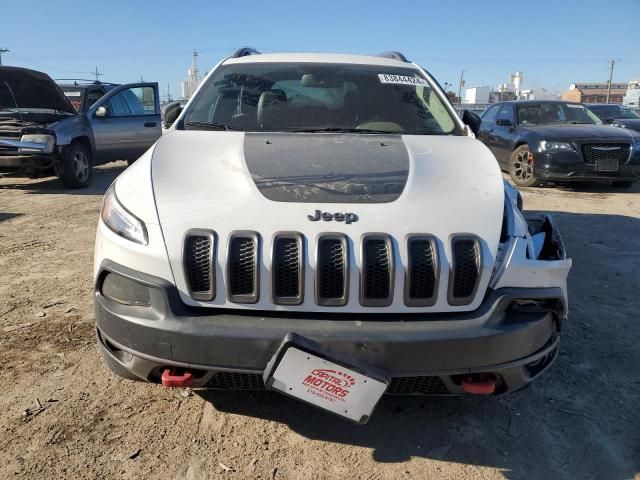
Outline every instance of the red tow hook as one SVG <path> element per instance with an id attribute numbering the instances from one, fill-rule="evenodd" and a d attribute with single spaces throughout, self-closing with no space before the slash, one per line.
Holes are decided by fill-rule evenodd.
<path id="1" fill-rule="evenodd" d="M 463 379 L 462 384 L 463 390 L 468 393 L 477 394 L 492 394 L 495 390 L 495 378 L 491 374 L 483 373 L 473 374 L 468 376 Z"/>
<path id="2" fill-rule="evenodd" d="M 161 377 L 162 385 L 166 387 L 188 387 L 192 385 L 193 381 L 193 377 L 191 372 L 182 369 L 176 368 L 166 368 L 163 372 Z"/>

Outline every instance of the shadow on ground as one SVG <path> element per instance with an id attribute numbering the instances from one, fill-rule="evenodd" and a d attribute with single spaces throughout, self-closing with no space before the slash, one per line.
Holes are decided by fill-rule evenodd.
<path id="1" fill-rule="evenodd" d="M 508 479 L 553 478 L 597 478 L 630 479 L 640 471 L 640 421 L 636 412 L 640 393 L 640 374 L 635 367 L 640 364 L 637 341 L 640 336 L 640 324 L 637 320 L 640 280 L 640 257 L 637 253 L 640 222 L 637 218 L 614 215 L 595 215 L 558 212 L 554 214 L 574 263 L 570 281 L 571 316 L 562 333 L 561 352 L 554 366 L 528 389 L 500 398 L 474 397 L 384 397 L 367 426 L 359 426 L 277 394 L 203 391 L 199 393 L 219 411 L 269 420 L 284 424 L 305 438 L 370 448 L 376 462 L 402 462 L 418 457 L 499 468 Z"/>
<path id="2" fill-rule="evenodd" d="M 116 177 L 126 169 L 126 164 L 120 165 L 120 161 L 118 164 L 109 164 L 100 167 L 94 168 L 91 184 L 86 188 L 76 189 L 69 189 L 65 188 L 57 177 L 47 177 L 39 179 L 25 181 L 25 177 L 13 176 L 7 176 L 3 177 L 8 181 L 0 185 L 0 190 L 21 190 L 31 194 L 54 194 L 77 195 L 103 195 Z M 9 183 L 12 179 L 19 180 L 14 183 Z"/>

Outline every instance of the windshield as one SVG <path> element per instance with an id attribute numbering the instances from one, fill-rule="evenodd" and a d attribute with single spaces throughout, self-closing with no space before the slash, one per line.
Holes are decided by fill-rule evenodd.
<path id="1" fill-rule="evenodd" d="M 185 129 L 211 129 L 280 132 L 337 132 L 415 134 L 431 135 L 462 134 L 450 113 L 428 82 L 414 69 L 366 65 L 301 63 L 256 63 L 222 66 L 203 86 L 185 114 L 183 124 Z"/>
<path id="2" fill-rule="evenodd" d="M 604 105 L 600 106 L 594 106 L 588 107 L 593 111 L 601 118 L 603 119 L 607 118 L 612 119 L 636 119 L 640 118 L 640 115 L 630 108 L 625 106 L 615 105 Z"/>
<path id="3" fill-rule="evenodd" d="M 576 104 L 557 102 L 538 103 L 532 102 L 517 105 L 518 113 L 518 120 L 520 124 L 538 125 L 555 124 L 602 124 L 598 117 L 592 112 L 582 105 Z"/>

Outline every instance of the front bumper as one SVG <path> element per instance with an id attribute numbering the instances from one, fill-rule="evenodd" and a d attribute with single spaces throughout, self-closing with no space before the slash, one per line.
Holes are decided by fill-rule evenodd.
<path id="1" fill-rule="evenodd" d="M 188 368 L 195 372 L 194 386 L 213 386 L 212 380 L 219 372 L 244 374 L 256 377 L 260 375 L 286 335 L 291 332 L 307 337 L 336 352 L 386 370 L 395 379 L 438 377 L 447 388 L 440 393 L 463 393 L 461 378 L 472 373 L 493 373 L 497 380 L 496 394 L 521 389 L 549 366 L 557 354 L 561 289 L 501 289 L 489 293 L 480 308 L 473 312 L 449 314 L 348 315 L 331 313 L 257 312 L 191 307 L 183 304 L 175 287 L 163 280 L 105 261 L 101 267 L 95 294 L 95 313 L 99 341 L 103 354 L 143 380 L 158 382 L 163 369 L 169 366 Z M 130 306 L 114 302 L 99 293 L 103 272 L 113 272 L 150 287 L 151 307 Z M 534 308 L 515 305 L 517 299 L 539 299 Z"/>
<path id="2" fill-rule="evenodd" d="M 617 171 L 598 171 L 595 164 L 585 163 L 580 155 L 575 152 L 558 152 L 554 153 L 535 153 L 534 172 L 537 177 L 541 180 L 560 181 L 578 181 L 601 180 L 624 181 L 640 181 L 640 156 L 638 152 L 634 152 L 632 158 L 625 163 L 619 165 Z"/>

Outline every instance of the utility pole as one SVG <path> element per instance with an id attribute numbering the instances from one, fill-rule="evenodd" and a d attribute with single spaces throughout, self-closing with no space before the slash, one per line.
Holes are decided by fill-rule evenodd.
<path id="1" fill-rule="evenodd" d="M 8 53 L 11 51 L 5 48 L 0 48 L 0 66 L 2 66 L 2 53 Z"/>
<path id="2" fill-rule="evenodd" d="M 462 103 L 461 92 L 464 85 L 464 76 L 465 70 L 461 71 L 461 72 L 459 84 L 458 95 L 458 101 L 461 106 Z"/>
<path id="3" fill-rule="evenodd" d="M 170 102 L 172 101 L 170 86 L 170 82 L 168 82 L 167 85 L 167 101 Z"/>
<path id="4" fill-rule="evenodd" d="M 102 73 L 98 71 L 98 67 L 96 65 L 95 70 L 95 72 L 91 73 L 96 76 L 96 81 L 99 81 L 99 76 L 100 76 L 104 75 Z"/>
<path id="5" fill-rule="evenodd" d="M 609 74 L 610 72 L 608 83 L 606 100 L 606 104 L 610 104 L 610 97 L 612 81 L 614 67 L 616 63 L 617 63 L 621 60 L 617 59 L 619 60 L 610 59 L 610 63 Z"/>

